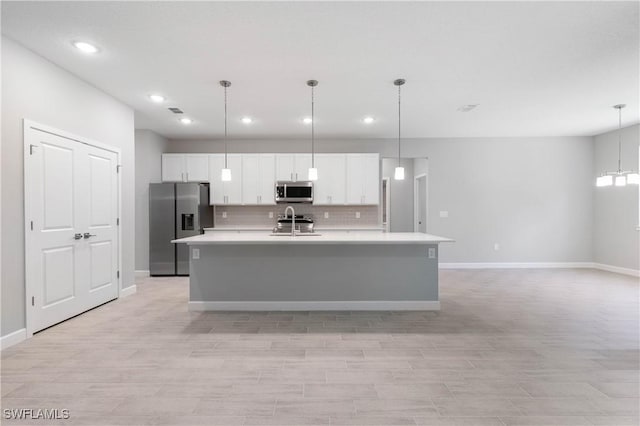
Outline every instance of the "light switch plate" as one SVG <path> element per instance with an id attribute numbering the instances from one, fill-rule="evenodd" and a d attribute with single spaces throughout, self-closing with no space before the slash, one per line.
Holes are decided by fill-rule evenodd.
<path id="1" fill-rule="evenodd" d="M 268 216 L 271 220 L 274 216 L 274 212 L 269 212 Z"/>
<path id="2" fill-rule="evenodd" d="M 448 218 L 449 214 L 448 216 L 448 211 L 440 211 L 439 214 L 440 218 Z"/>
<path id="3" fill-rule="evenodd" d="M 192 251 L 192 257 L 195 261 L 196 260 L 200 258 L 200 249 L 196 248 L 195 247 Z"/>
<path id="4" fill-rule="evenodd" d="M 500 249 L 500 244 L 498 243 L 494 243 L 494 251 L 499 251 Z"/>
<path id="5" fill-rule="evenodd" d="M 434 248 L 428 248 L 428 258 L 431 259 L 435 259 L 436 257 L 436 249 Z"/>
<path id="6" fill-rule="evenodd" d="M 356 212 L 355 213 L 355 217 L 356 219 L 360 219 L 361 216 L 359 211 L 358 211 Z"/>
<path id="7" fill-rule="evenodd" d="M 324 212 L 324 218 L 327 219 L 329 218 L 329 212 Z"/>
<path id="8" fill-rule="evenodd" d="M 227 213 L 228 212 L 224 211 L 222 213 L 222 218 L 227 218 Z"/>

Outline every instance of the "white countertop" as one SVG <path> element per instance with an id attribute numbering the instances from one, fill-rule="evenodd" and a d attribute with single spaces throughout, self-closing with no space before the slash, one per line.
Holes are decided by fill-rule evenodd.
<path id="1" fill-rule="evenodd" d="M 270 227 L 262 226 L 253 227 L 249 226 L 242 227 L 232 226 L 222 226 L 218 227 L 202 228 L 206 232 L 244 232 L 253 231 L 258 232 L 265 231 L 269 232 L 273 230 L 273 226 Z M 373 231 L 381 232 L 384 230 L 381 226 L 371 227 L 354 227 L 342 226 L 328 227 L 316 226 L 314 231 L 320 233 L 337 231 L 342 232 Z"/>
<path id="2" fill-rule="evenodd" d="M 231 244 L 337 244 L 431 244 L 445 242 L 453 242 L 454 240 L 448 238 L 427 234 L 411 232 L 397 232 L 341 231 L 321 232 L 321 235 L 310 236 L 298 235 L 294 237 L 288 236 L 273 236 L 268 232 L 261 231 L 259 232 L 244 232 L 240 233 L 230 232 L 212 232 L 191 237 L 173 240 L 174 243 L 185 243 L 189 245 Z"/>

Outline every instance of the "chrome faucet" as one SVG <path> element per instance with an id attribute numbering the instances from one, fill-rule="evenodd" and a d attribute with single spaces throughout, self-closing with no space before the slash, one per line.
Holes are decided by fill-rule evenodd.
<path id="1" fill-rule="evenodd" d="M 289 206 L 286 207 L 284 213 L 285 218 L 287 217 L 287 213 L 290 209 L 291 211 L 292 216 L 291 231 L 291 236 L 294 237 L 295 235 L 295 211 L 293 207 L 289 205 Z"/>

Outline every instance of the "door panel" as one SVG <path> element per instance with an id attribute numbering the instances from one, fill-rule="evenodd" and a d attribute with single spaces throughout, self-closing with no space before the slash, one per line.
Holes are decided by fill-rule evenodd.
<path id="1" fill-rule="evenodd" d="M 185 159 L 186 167 L 186 173 L 185 177 L 187 181 L 192 182 L 209 182 L 209 165 L 208 154 L 187 154 Z"/>
<path id="2" fill-rule="evenodd" d="M 47 143 L 43 142 L 41 146 L 42 166 L 44 213 L 43 230 L 65 229 L 69 229 L 73 227 L 74 181 L 73 183 L 74 161 L 74 152 L 72 148 L 62 146 L 51 143 Z"/>
<path id="3" fill-rule="evenodd" d="M 118 294 L 118 229 L 117 225 L 118 199 L 117 154 L 112 152 L 26 126 L 25 131 L 25 199 L 27 219 L 26 242 L 26 274 L 27 324 L 29 333 L 43 329 L 115 298 Z"/>
<path id="4" fill-rule="evenodd" d="M 162 182 L 181 182 L 185 180 L 185 154 L 162 154 Z"/>
<path id="5" fill-rule="evenodd" d="M 55 304 L 74 297 L 75 293 L 74 259 L 75 255 L 73 246 L 68 246 L 43 250 L 43 302 L 42 307 L 45 308 Z"/>

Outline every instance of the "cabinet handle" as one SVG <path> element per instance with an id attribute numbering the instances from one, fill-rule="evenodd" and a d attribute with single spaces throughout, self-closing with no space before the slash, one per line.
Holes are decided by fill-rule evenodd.
<path id="1" fill-rule="evenodd" d="M 186 181 L 189 181 L 189 174 L 187 171 L 186 176 Z"/>
<path id="2" fill-rule="evenodd" d="M 181 181 L 184 181 L 184 174 L 185 173 L 181 172 Z"/>
<path id="3" fill-rule="evenodd" d="M 291 182 L 292 181 L 294 180 L 293 175 L 293 173 L 290 174 L 291 178 Z"/>
<path id="4" fill-rule="evenodd" d="M 298 174 L 296 171 L 295 176 L 295 180 L 298 181 Z"/>

